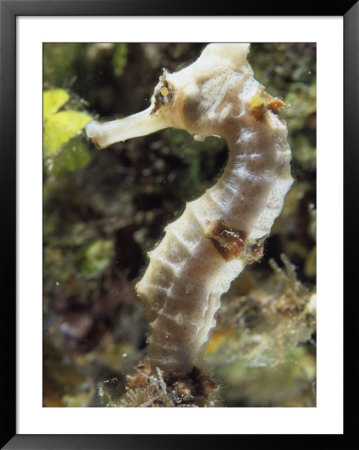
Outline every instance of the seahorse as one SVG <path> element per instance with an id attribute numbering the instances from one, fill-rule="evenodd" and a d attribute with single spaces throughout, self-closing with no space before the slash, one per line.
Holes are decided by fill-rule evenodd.
<path id="1" fill-rule="evenodd" d="M 287 125 L 278 113 L 285 105 L 280 99 L 272 97 L 254 77 L 253 70 L 248 61 L 249 44 L 242 43 L 208 44 L 195 62 L 174 73 L 164 71 L 155 87 L 150 106 L 143 111 L 126 118 L 103 123 L 92 121 L 86 127 L 87 136 L 101 149 L 113 143 L 148 134 L 170 127 L 187 130 L 195 140 L 203 141 L 210 135 L 224 137 L 229 149 L 228 162 L 218 181 L 199 198 L 188 203 L 182 216 L 166 226 L 164 239 L 149 254 L 148 267 L 136 287 L 138 295 L 144 302 L 145 313 L 152 325 L 148 341 L 148 359 L 153 370 L 158 368 L 165 373 L 189 373 L 200 364 L 211 332 L 216 323 L 215 315 L 220 306 L 221 295 L 228 290 L 233 279 L 237 277 L 246 265 L 260 259 L 263 252 L 263 244 L 283 206 L 284 199 L 293 182 L 290 165 L 291 152 L 287 139 Z"/>

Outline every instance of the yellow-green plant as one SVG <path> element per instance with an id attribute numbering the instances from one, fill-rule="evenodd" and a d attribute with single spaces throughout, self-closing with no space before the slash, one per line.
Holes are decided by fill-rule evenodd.
<path id="1" fill-rule="evenodd" d="M 92 118 L 87 112 L 72 110 L 71 109 L 58 111 L 70 100 L 70 95 L 65 89 L 54 89 L 43 92 L 43 151 L 45 172 L 53 174 L 58 174 L 70 171 L 75 171 L 84 167 L 90 162 L 91 158 L 86 142 L 81 137 L 81 131 L 84 127 Z"/>

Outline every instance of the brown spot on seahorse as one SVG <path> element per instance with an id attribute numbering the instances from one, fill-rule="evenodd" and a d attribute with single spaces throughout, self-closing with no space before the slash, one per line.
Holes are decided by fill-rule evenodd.
<path id="1" fill-rule="evenodd" d="M 263 91 L 261 91 L 254 95 L 251 100 L 249 106 L 249 113 L 254 116 L 257 121 L 262 121 L 265 119 L 265 115 L 269 108 L 273 113 L 278 114 L 280 109 L 287 106 L 287 105 L 278 98 L 272 96 Z"/>
<path id="2" fill-rule="evenodd" d="M 271 100 L 267 105 L 268 109 L 270 109 L 273 113 L 278 114 L 280 109 L 287 106 L 286 104 L 279 99 L 277 98 L 273 98 L 273 96 Z"/>
<path id="3" fill-rule="evenodd" d="M 246 243 L 246 246 L 245 251 L 247 255 L 247 264 L 250 264 L 261 259 L 263 255 L 263 245 L 265 240 L 268 236 L 267 234 L 262 237 L 253 241 L 249 242 Z"/>
<path id="4" fill-rule="evenodd" d="M 212 242 L 219 253 L 227 262 L 238 256 L 241 252 L 244 246 L 246 237 L 246 233 L 240 230 L 236 230 L 227 226 L 222 220 L 219 219 L 212 223 L 210 228 L 206 235 Z"/>

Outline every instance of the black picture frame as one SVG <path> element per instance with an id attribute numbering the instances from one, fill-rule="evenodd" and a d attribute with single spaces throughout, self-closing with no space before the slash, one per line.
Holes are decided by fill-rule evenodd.
<path id="1" fill-rule="evenodd" d="M 214 448 L 223 448 L 233 445 L 268 445 L 268 438 L 277 447 L 288 445 L 288 440 L 295 446 L 307 445 L 312 448 L 319 438 L 327 437 L 336 443 L 337 448 L 346 448 L 354 427 L 355 414 L 346 414 L 344 435 L 316 436 L 301 435 L 297 436 L 232 435 L 125 435 L 16 435 L 16 295 L 17 291 L 16 264 L 16 232 L 17 228 L 16 185 L 16 17 L 21 16 L 167 16 L 297 16 L 343 16 L 344 23 L 344 207 L 346 212 L 344 252 L 347 258 L 356 250 L 358 222 L 354 212 L 356 203 L 355 190 L 359 158 L 357 148 L 359 137 L 359 64 L 358 60 L 359 46 L 359 4 L 355 0 L 332 3 L 321 1 L 314 2 L 306 0 L 298 3 L 279 1 L 247 1 L 231 2 L 223 0 L 219 3 L 209 2 L 200 2 L 152 0 L 0 0 L 0 49 L 1 53 L 0 76 L 0 178 L 2 198 L 2 242 L 3 267 L 1 271 L 3 289 L 1 307 L 2 395 L 1 448 L 16 449 L 82 448 L 88 449 L 170 449 L 196 448 L 203 445 Z M 354 366 L 355 354 L 350 347 L 351 341 L 356 341 L 354 304 L 356 295 L 353 284 L 356 264 L 350 264 L 348 260 L 343 277 L 347 293 L 352 293 L 352 303 L 345 306 L 346 335 L 345 360 L 345 409 L 349 408 L 349 387 L 357 373 Z M 331 245 L 335 245 L 335 236 Z"/>

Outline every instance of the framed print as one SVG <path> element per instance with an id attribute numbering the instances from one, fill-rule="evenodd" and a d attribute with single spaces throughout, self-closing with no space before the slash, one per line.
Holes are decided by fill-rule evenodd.
<path id="1" fill-rule="evenodd" d="M 221 7 L 193 5 L 143 1 L 39 2 L 1 1 L 1 159 L 5 225 L 4 254 L 11 256 L 3 269 L 4 285 L 12 287 L 4 298 L 5 392 L 6 418 L 2 443 L 5 448 L 178 448 L 188 445 L 253 442 L 267 438 L 287 444 L 294 436 L 339 439 L 344 437 L 343 368 L 343 289 L 352 279 L 350 267 L 343 278 L 343 206 L 349 202 L 357 159 L 351 150 L 357 134 L 357 47 L 358 5 L 348 1 L 330 11 L 312 10 L 305 3 L 299 11 L 279 3 L 270 12 L 265 4 L 254 15 L 251 6 Z M 346 221 L 347 235 L 354 236 L 355 218 Z"/>

